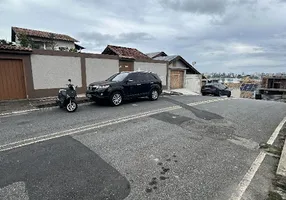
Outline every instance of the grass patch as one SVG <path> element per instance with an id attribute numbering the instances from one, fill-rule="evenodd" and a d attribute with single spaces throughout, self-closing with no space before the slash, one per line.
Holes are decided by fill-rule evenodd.
<path id="1" fill-rule="evenodd" d="M 273 181 L 273 185 L 281 189 L 285 192 L 286 192 L 286 177 L 279 176 L 277 175 L 275 179 Z"/>
<path id="2" fill-rule="evenodd" d="M 283 199 L 280 194 L 276 192 L 270 191 L 268 195 L 268 198 L 265 200 L 283 200 Z"/>
<path id="3" fill-rule="evenodd" d="M 267 152 L 275 155 L 280 156 L 282 151 L 282 148 L 272 145 L 265 143 L 261 143 L 260 145 L 260 149 L 262 149 Z"/>

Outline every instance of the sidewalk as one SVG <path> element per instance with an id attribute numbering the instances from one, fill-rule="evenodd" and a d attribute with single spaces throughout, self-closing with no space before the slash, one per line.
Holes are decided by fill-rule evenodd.
<path id="1" fill-rule="evenodd" d="M 31 110 L 37 110 L 41 108 L 44 108 L 57 106 L 56 102 L 55 102 L 57 97 L 48 97 L 44 98 L 31 99 L 19 100 L 14 100 L 0 101 L 0 115 L 11 114 L 9 113 L 18 112 L 22 112 Z M 78 104 L 84 103 L 90 101 L 84 96 L 86 95 L 78 95 L 77 100 Z"/>
<path id="2" fill-rule="evenodd" d="M 279 160 L 275 175 L 275 177 L 272 181 L 272 188 L 269 193 L 269 197 L 266 199 L 269 200 L 275 199 L 282 200 L 286 199 L 286 139 L 285 141 L 286 135 L 286 116 L 280 126 L 279 128 L 279 125 L 275 131 L 277 130 L 279 136 L 276 142 L 275 141 L 276 145 L 275 146 L 269 145 L 272 150 L 271 154 L 272 153 L 277 155 Z"/>
<path id="3" fill-rule="evenodd" d="M 163 91 L 162 95 L 193 95 L 197 96 L 201 94 L 196 93 L 184 88 L 182 88 L 180 89 L 164 90 Z"/>

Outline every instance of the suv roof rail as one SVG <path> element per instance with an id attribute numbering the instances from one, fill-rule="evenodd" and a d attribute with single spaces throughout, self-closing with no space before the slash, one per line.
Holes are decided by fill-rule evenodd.
<path id="1" fill-rule="evenodd" d="M 151 73 L 155 73 L 153 71 L 147 70 L 142 70 L 138 69 L 135 71 L 133 72 L 140 72 Z"/>

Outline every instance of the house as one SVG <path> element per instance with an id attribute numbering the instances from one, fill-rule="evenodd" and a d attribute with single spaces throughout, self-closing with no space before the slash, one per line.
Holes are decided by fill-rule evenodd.
<path id="1" fill-rule="evenodd" d="M 64 86 L 69 78 L 73 83 L 78 86 L 77 90 L 78 94 L 84 94 L 88 85 L 93 82 L 106 80 L 109 77 L 119 72 L 124 60 L 132 63 L 132 70 L 152 71 L 158 74 L 162 81 L 163 88 L 166 88 L 167 66 L 167 62 L 152 60 L 141 52 L 135 50 L 130 48 L 116 48 L 116 53 L 111 51 L 106 54 L 80 53 L 61 51 L 47 50 L 27 48 L 22 46 L 14 45 L 4 45 L 0 44 L 0 84 L 0 100 L 24 99 L 37 98 L 56 96 L 60 88 Z M 114 54 L 116 55 L 108 55 L 109 54 Z"/>
<path id="2" fill-rule="evenodd" d="M 167 88 L 168 83 L 167 82 L 167 63 L 166 61 L 156 60 L 152 59 L 142 52 L 135 48 L 124 47 L 120 46 L 108 45 L 101 54 L 109 55 L 118 56 L 119 60 L 119 72 L 126 71 L 151 71 L 155 73 L 159 76 L 162 81 L 163 88 Z"/>
<path id="3" fill-rule="evenodd" d="M 140 59 L 153 61 L 149 57 L 135 48 L 124 47 L 111 45 L 108 45 L 104 50 L 102 53 L 102 54 L 109 55 L 115 55 L 119 56 L 119 71 L 134 71 L 134 61 Z"/>
<path id="4" fill-rule="evenodd" d="M 166 61 L 168 66 L 168 88 L 171 89 L 189 88 L 192 91 L 196 92 L 200 92 L 202 77 L 199 71 L 196 70 L 193 65 L 187 62 L 184 58 L 179 55 L 174 55 L 168 56 L 165 52 L 161 51 L 162 52 L 147 53 L 148 57 L 154 60 L 161 61 Z"/>
<path id="5" fill-rule="evenodd" d="M 21 41 L 21 37 L 27 37 L 24 39 L 27 39 L 29 44 L 27 45 L 35 49 L 54 50 L 68 51 L 72 49 L 72 50 L 75 49 L 79 51 L 85 48 L 76 43 L 76 42 L 80 42 L 68 35 L 55 33 L 42 31 L 23 28 L 16 27 L 12 27 L 11 30 L 11 41 L 17 43 L 15 44 L 20 45 Z"/>
<path id="6" fill-rule="evenodd" d="M 147 53 L 146 55 L 151 58 L 153 59 L 157 57 L 163 56 L 167 56 L 168 55 L 164 53 L 166 52 L 154 52 L 152 53 Z"/>
<path id="7" fill-rule="evenodd" d="M 274 75 L 262 76 L 262 78 L 260 86 L 257 92 L 261 94 L 263 99 L 271 99 L 280 100 L 286 102 L 286 75 L 284 74 L 276 74 Z"/>

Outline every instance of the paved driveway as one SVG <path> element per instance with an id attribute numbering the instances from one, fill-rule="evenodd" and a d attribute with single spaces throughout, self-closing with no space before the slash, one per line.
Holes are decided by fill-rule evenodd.
<path id="1" fill-rule="evenodd" d="M 233 193 L 240 189 L 238 185 L 254 162 L 260 151 L 258 147 L 260 143 L 268 140 L 277 126 L 286 115 L 286 104 L 272 102 L 195 96 L 173 97 L 163 98 L 155 102 L 146 101 L 132 102 L 116 108 L 92 105 L 81 106 L 76 113 L 67 113 L 58 109 L 50 111 L 35 112 L 24 115 L 1 118 L 0 141 L 0 199 L 120 199 L 132 200 L 137 199 L 199 199 L 216 199 L 220 200 L 229 199 Z M 271 157 L 267 157 L 259 169 L 250 185 L 243 194 L 243 199 L 260 199 L 266 195 L 271 176 L 272 167 L 277 160 Z M 264 187 L 254 187 L 257 182 L 263 183 Z"/>

